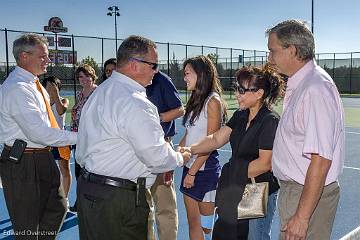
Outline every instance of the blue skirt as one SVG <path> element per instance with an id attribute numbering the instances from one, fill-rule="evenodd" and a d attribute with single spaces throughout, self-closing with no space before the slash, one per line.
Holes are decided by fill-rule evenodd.
<path id="1" fill-rule="evenodd" d="M 189 170 L 190 169 L 184 166 L 183 168 L 182 181 L 181 179 L 180 191 L 184 194 L 192 198 L 197 201 L 202 202 L 215 202 L 215 196 L 221 168 L 219 164 L 213 168 L 205 168 L 205 170 L 200 170 L 196 173 L 194 182 L 194 186 L 191 188 L 183 188 L 183 181 Z M 208 160 L 214 161 L 214 155 L 210 155 Z"/>

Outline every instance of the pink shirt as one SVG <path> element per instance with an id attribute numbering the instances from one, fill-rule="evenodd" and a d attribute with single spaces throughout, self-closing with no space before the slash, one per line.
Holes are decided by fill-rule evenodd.
<path id="1" fill-rule="evenodd" d="M 322 68 L 318 66 L 314 60 L 310 60 L 288 80 L 286 92 L 284 100 L 284 110 L 278 126 L 274 142 L 272 162 L 273 173 L 279 180 L 294 181 L 304 185 L 306 174 L 311 161 L 311 153 L 317 154 L 333 162 L 332 163 L 326 179 L 325 186 L 337 180 L 339 175 L 342 171 L 344 159 L 345 145 L 344 112 L 341 100 L 336 86 L 330 76 Z"/>

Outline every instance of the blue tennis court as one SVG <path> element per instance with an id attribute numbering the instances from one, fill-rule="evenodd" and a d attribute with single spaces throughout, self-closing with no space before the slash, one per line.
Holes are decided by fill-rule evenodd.
<path id="1" fill-rule="evenodd" d="M 360 210 L 358 207 L 360 196 L 359 185 L 360 187 L 360 163 L 359 159 L 360 153 L 360 148 L 358 147 L 360 140 L 360 129 L 347 127 L 346 130 L 346 154 L 345 167 L 343 173 L 340 178 L 341 192 L 341 197 L 337 212 L 331 239 L 338 239 L 357 227 L 360 223 Z M 183 202 L 182 195 L 178 189 L 181 177 L 182 169 L 175 170 L 175 182 L 177 190 L 177 194 L 179 215 L 179 227 L 178 240 L 183 240 L 188 239 L 188 228 L 185 208 Z M 58 238 L 59 240 L 79 239 L 78 232 L 77 217 L 72 213 L 68 213 Z M 5 203 L 2 191 L 0 188 L 0 239 L 12 239 L 11 234 L 12 229 Z M 226 144 L 220 151 L 220 158 L 223 165 L 231 156 L 230 146 Z M 272 228 L 272 235 L 273 239 L 278 239 L 279 227 L 279 219 L 277 213 Z M 183 133 L 183 129 L 178 119 L 177 123 L 179 132 L 174 139 L 174 144 L 178 143 Z M 76 183 L 74 180 L 69 198 L 71 206 L 75 199 Z M 72 172 L 74 177 L 74 165 L 72 158 L 71 166 Z"/>

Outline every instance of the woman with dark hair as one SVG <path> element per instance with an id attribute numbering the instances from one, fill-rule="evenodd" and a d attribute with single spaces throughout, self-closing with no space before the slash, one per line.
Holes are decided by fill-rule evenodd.
<path id="1" fill-rule="evenodd" d="M 50 98 L 50 105 L 54 114 L 56 120 L 60 129 L 64 129 L 65 123 L 66 112 L 69 105 L 69 99 L 61 97 L 59 93 L 62 87 L 62 84 L 60 79 L 54 76 L 50 76 L 45 78 L 42 82 L 43 87 L 47 90 Z M 62 184 L 67 201 L 67 205 L 69 206 L 68 197 L 69 189 L 70 191 L 71 181 L 70 160 L 65 159 L 61 158 L 57 147 L 53 147 L 52 152 L 55 160 L 58 160 L 59 166 L 60 171 L 62 179 Z"/>
<path id="2" fill-rule="evenodd" d="M 100 80 L 99 85 L 103 82 L 108 78 L 111 76 L 113 70 L 115 70 L 116 66 L 116 58 L 111 58 L 107 60 L 106 60 L 103 67 L 103 75 L 102 73 L 101 82 Z"/>
<path id="3" fill-rule="evenodd" d="M 90 96 L 97 87 L 96 83 L 97 77 L 95 71 L 91 66 L 87 64 L 83 64 L 76 69 L 75 73 L 75 77 L 79 82 L 82 88 L 82 90 L 77 93 L 76 101 L 72 109 L 71 118 L 71 131 L 77 132 L 78 130 L 81 113 L 83 107 Z M 79 164 L 75 160 L 75 172 L 76 180 L 80 176 L 80 172 L 81 168 Z M 70 211 L 75 212 L 77 211 L 76 200 L 74 206 L 70 207 Z"/>
<path id="4" fill-rule="evenodd" d="M 284 90 L 284 84 L 282 79 L 269 68 L 260 69 L 255 67 L 244 67 L 236 73 L 235 93 L 240 109 L 236 111 L 226 125 L 218 131 L 199 142 L 191 145 L 190 148 L 184 148 L 180 151 L 191 151 L 192 154 L 199 154 L 211 151 L 224 145 L 230 141 L 232 152 L 232 156 L 228 163 L 224 165 L 222 170 L 216 197 L 216 204 L 219 217 L 215 223 L 213 235 L 213 239 L 219 240 L 224 239 L 270 239 L 270 235 L 271 225 L 276 207 L 276 200 L 279 187 L 277 180 L 273 175 L 271 171 L 271 161 L 273 144 L 276 131 L 279 120 L 278 114 L 271 110 L 273 105 L 282 94 Z M 250 178 L 255 178 L 256 182 L 269 182 L 269 194 L 266 217 L 262 218 L 247 220 L 238 220 L 237 211 L 237 207 L 243 194 L 245 185 L 251 182 Z"/>
<path id="5" fill-rule="evenodd" d="M 221 97 L 222 90 L 214 64 L 208 57 L 198 56 L 186 60 L 184 63 L 184 79 L 187 85 L 187 89 L 191 91 L 191 96 L 186 106 L 186 112 L 183 120 L 183 124 L 186 128 L 186 132 L 178 146 L 188 146 L 217 131 L 220 127 L 226 115 L 226 111 L 225 104 Z M 206 239 L 210 239 L 214 208 L 215 196 L 220 170 L 220 166 L 218 158 L 218 152 L 215 150 L 199 155 L 194 155 L 184 167 L 180 190 L 184 195 L 184 201 L 187 213 L 189 228 L 189 235 L 191 240 Z"/>

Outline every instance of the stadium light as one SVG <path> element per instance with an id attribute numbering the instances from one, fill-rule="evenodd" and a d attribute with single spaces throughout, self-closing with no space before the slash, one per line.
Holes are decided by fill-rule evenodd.
<path id="1" fill-rule="evenodd" d="M 114 16 L 115 24 L 115 41 L 116 45 L 115 54 L 117 51 L 117 17 L 120 16 L 119 9 L 117 6 L 110 6 L 112 7 L 108 7 L 109 12 L 106 14 L 109 16 Z"/>

